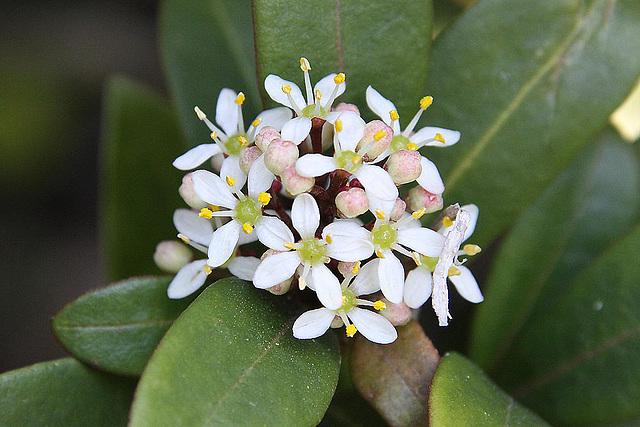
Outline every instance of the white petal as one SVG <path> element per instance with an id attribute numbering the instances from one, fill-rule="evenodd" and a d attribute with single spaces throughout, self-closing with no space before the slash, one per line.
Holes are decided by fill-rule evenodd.
<path id="1" fill-rule="evenodd" d="M 264 155 L 262 154 L 254 161 L 250 168 L 248 176 L 248 195 L 253 198 L 257 199 L 260 193 L 267 192 L 270 188 L 275 178 L 275 176 L 266 166 L 264 162 Z"/>
<path id="2" fill-rule="evenodd" d="M 237 245 L 241 226 L 237 221 L 233 220 L 219 228 L 213 233 L 208 252 L 209 259 L 208 264 L 212 267 L 217 267 L 225 263 L 233 253 Z"/>
<path id="3" fill-rule="evenodd" d="M 324 117 L 325 121 L 331 123 L 329 124 L 334 124 L 336 119 L 343 113 L 340 111 L 332 111 L 324 115 Z"/>
<path id="4" fill-rule="evenodd" d="M 461 209 L 467 211 L 470 215 L 470 219 L 466 230 L 464 235 L 463 242 L 467 240 L 472 234 L 476 227 L 477 221 L 479 214 L 479 208 L 474 204 L 469 204 L 461 207 Z"/>
<path id="5" fill-rule="evenodd" d="M 321 102 L 323 106 L 329 96 L 331 96 L 336 85 L 334 80 L 337 75 L 336 73 L 332 73 L 319 80 L 314 87 L 314 95 L 316 91 L 320 91 L 321 95 Z M 338 90 L 335 97 L 337 98 L 339 96 L 345 91 L 346 87 L 346 83 L 344 82 L 338 85 Z"/>
<path id="6" fill-rule="evenodd" d="M 258 241 L 258 234 L 257 232 L 253 232 L 250 234 L 246 234 L 248 233 L 241 232 L 239 235 L 238 244 L 239 246 Z"/>
<path id="7" fill-rule="evenodd" d="M 208 144 L 202 144 L 195 147 L 185 153 L 174 160 L 173 166 L 181 170 L 190 170 L 195 168 L 210 158 L 222 152 L 220 147 L 215 143 L 210 143 Z"/>
<path id="8" fill-rule="evenodd" d="M 336 164 L 334 158 L 320 154 L 307 154 L 296 160 L 296 172 L 303 177 L 316 177 L 335 170 L 336 168 Z"/>
<path id="9" fill-rule="evenodd" d="M 429 298 L 431 296 L 433 280 L 431 273 L 424 267 L 418 267 L 408 273 L 404 287 L 404 300 L 405 304 L 412 308 L 416 309 L 422 306 Z"/>
<path id="10" fill-rule="evenodd" d="M 378 274 L 380 282 L 381 290 L 386 298 L 393 303 L 401 303 L 403 299 L 404 271 L 402 264 L 394 254 L 389 249 L 383 252 L 384 258 L 380 258 L 378 269 Z"/>
<path id="11" fill-rule="evenodd" d="M 264 85 L 267 92 L 274 101 L 293 109 L 293 106 L 290 102 L 287 95 L 283 92 L 282 88 L 286 85 L 290 86 L 291 90 L 290 94 L 299 108 L 303 108 L 307 105 L 300 89 L 295 83 L 283 79 L 276 75 L 270 74 L 265 79 Z"/>
<path id="12" fill-rule="evenodd" d="M 325 227 L 322 234 L 325 239 L 329 234 L 331 242 L 327 247 L 329 257 L 342 261 L 352 262 L 365 260 L 373 254 L 374 247 L 370 239 L 370 232 L 363 227 L 352 221 L 336 220 Z"/>
<path id="13" fill-rule="evenodd" d="M 203 285 L 206 279 L 207 275 L 204 270 L 206 260 L 197 260 L 183 266 L 176 275 L 169 285 L 167 292 L 168 297 L 172 299 L 178 299 L 183 298 L 193 293 Z"/>
<path id="14" fill-rule="evenodd" d="M 302 193 L 294 199 L 291 211 L 291 218 L 295 229 L 296 229 L 303 239 L 313 238 L 320 222 L 320 216 L 317 203 L 313 197 L 307 193 Z"/>
<path id="15" fill-rule="evenodd" d="M 423 141 L 434 138 L 437 133 L 441 134 L 445 141 L 444 143 L 435 140 L 425 144 L 424 146 L 447 147 L 456 144 L 460 138 L 460 132 L 458 131 L 435 127 L 424 127 L 410 137 L 410 141 L 420 146 Z"/>
<path id="16" fill-rule="evenodd" d="M 293 336 L 299 339 L 310 339 L 318 337 L 324 334 L 329 328 L 335 316 L 335 312 L 326 308 L 320 308 L 313 310 L 307 311 L 297 318 L 293 325 Z"/>
<path id="17" fill-rule="evenodd" d="M 261 120 L 254 132 L 254 136 L 265 126 L 270 126 L 274 128 L 279 131 L 281 130 L 283 125 L 292 118 L 292 111 L 288 108 L 282 107 L 278 107 L 263 111 L 255 118 Z"/>
<path id="18" fill-rule="evenodd" d="M 467 300 L 473 303 L 478 303 L 483 302 L 484 298 L 474 277 L 470 270 L 464 266 L 457 266 L 457 268 L 461 274 L 453 276 L 449 276 L 449 280 L 453 283 L 460 295 Z"/>
<path id="19" fill-rule="evenodd" d="M 398 196 L 398 190 L 390 175 L 385 170 L 378 166 L 362 164 L 354 174 L 365 188 L 366 193 L 371 195 L 379 199 L 395 202 Z"/>
<path id="20" fill-rule="evenodd" d="M 223 162 L 220 171 L 220 177 L 226 179 L 227 175 L 234 179 L 234 185 L 230 187 L 233 191 L 241 191 L 247 179 L 247 175 L 240 169 L 239 162 L 240 157 L 236 155 L 229 155 Z"/>
<path id="21" fill-rule="evenodd" d="M 380 290 L 380 284 L 378 272 L 379 264 L 379 259 L 377 258 L 372 260 L 360 267 L 359 271 L 349 288 L 356 296 L 371 294 Z"/>
<path id="22" fill-rule="evenodd" d="M 439 256 L 443 248 L 446 238 L 441 234 L 433 230 L 426 228 L 413 228 L 399 229 L 397 239 L 398 243 L 422 254 L 426 256 L 435 257 Z"/>
<path id="23" fill-rule="evenodd" d="M 300 259 L 297 251 L 290 251 L 277 254 L 270 256 L 261 261 L 254 274 L 253 283 L 256 288 L 265 289 L 276 285 L 292 277 L 297 268 L 300 263 Z"/>
<path id="24" fill-rule="evenodd" d="M 351 111 L 346 111 L 341 114 L 338 119 L 342 122 L 342 130 L 337 133 L 337 138 L 343 151 L 355 151 L 357 145 L 364 135 L 365 123 L 363 119 L 356 113 Z"/>
<path id="25" fill-rule="evenodd" d="M 386 318 L 381 315 L 371 311 L 355 307 L 346 314 L 348 316 L 361 334 L 370 341 L 380 344 L 388 344 L 396 340 L 397 336 L 397 332 L 394 326 Z"/>
<path id="26" fill-rule="evenodd" d="M 216 106 L 216 121 L 228 137 L 236 134 L 239 132 L 238 125 L 238 106 L 235 102 L 237 98 L 237 94 L 234 90 L 227 88 L 223 88 L 219 95 Z"/>
<path id="27" fill-rule="evenodd" d="M 212 239 L 213 228 L 211 221 L 200 217 L 197 213 L 188 209 L 175 209 L 173 217 L 173 222 L 178 232 L 186 236 L 191 240 L 202 245 L 208 245 Z"/>
<path id="28" fill-rule="evenodd" d="M 422 171 L 420 175 L 416 180 L 420 186 L 429 192 L 436 194 L 442 194 L 445 188 L 441 177 L 435 164 L 422 155 L 421 160 Z"/>
<path id="29" fill-rule="evenodd" d="M 260 263 L 260 259 L 253 257 L 243 257 L 237 256 L 232 259 L 229 263 L 227 267 L 231 273 L 235 276 L 243 280 L 252 281 L 254 273 L 256 269 Z"/>
<path id="30" fill-rule="evenodd" d="M 384 121 L 387 125 L 391 126 L 392 121 L 391 120 L 389 112 L 393 110 L 398 110 L 392 102 L 385 98 L 377 91 L 370 85 L 366 90 L 366 100 L 368 105 L 370 109 Z"/>
<path id="31" fill-rule="evenodd" d="M 379 210 L 385 214 L 387 218 L 389 218 L 397 200 L 383 200 L 373 196 L 370 194 L 366 194 L 369 202 L 369 210 L 375 214 Z"/>
<path id="32" fill-rule="evenodd" d="M 262 244 L 272 249 L 280 251 L 284 251 L 289 250 L 283 245 L 286 243 L 294 243 L 294 238 L 292 232 L 286 224 L 276 217 L 263 216 L 254 227 L 258 238 Z"/>
<path id="33" fill-rule="evenodd" d="M 200 170 L 193 172 L 192 177 L 194 185 L 194 190 L 200 199 L 215 206 L 220 206 L 232 209 L 236 206 L 237 200 L 232 193 L 229 186 L 218 176 L 211 172 L 203 170 Z"/>
<path id="34" fill-rule="evenodd" d="M 311 129 L 312 123 L 311 119 L 307 117 L 297 117 L 293 119 L 288 121 L 283 125 L 281 133 L 281 138 L 286 141 L 290 141 L 298 145 L 308 136 Z"/>
<path id="35" fill-rule="evenodd" d="M 311 274 L 317 296 L 321 303 L 327 308 L 333 310 L 339 309 L 343 303 L 340 283 L 335 275 L 322 263 L 319 263 L 311 267 Z"/>

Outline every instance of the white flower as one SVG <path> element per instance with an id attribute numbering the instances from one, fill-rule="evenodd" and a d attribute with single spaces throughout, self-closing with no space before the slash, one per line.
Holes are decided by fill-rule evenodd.
<path id="1" fill-rule="evenodd" d="M 352 273 L 347 275 L 341 284 L 342 298 L 343 304 L 337 309 L 321 308 L 304 312 L 293 324 L 293 335 L 300 339 L 311 339 L 323 335 L 329 328 L 335 317 L 339 316 L 346 327 L 346 335 L 351 338 L 358 331 L 369 340 L 381 344 L 387 344 L 393 342 L 397 337 L 397 332 L 393 326 L 385 317 L 372 311 L 357 307 L 364 306 L 373 307 L 378 310 L 384 309 L 385 305 L 382 301 L 373 302 L 368 300 L 358 298 L 359 296 L 374 293 L 380 289 L 377 273 L 379 260 L 376 259 L 368 263 L 358 270 L 359 262 L 355 267 Z"/>
<path id="2" fill-rule="evenodd" d="M 373 87 L 369 86 L 366 91 L 366 98 L 369 108 L 394 130 L 394 136 L 388 149 L 378 159 L 384 159 L 392 153 L 401 149 L 416 150 L 424 146 L 446 147 L 457 143 L 460 137 L 460 132 L 436 127 L 425 127 L 412 134 L 415 127 L 422 114 L 429 106 L 433 99 L 428 96 L 421 99 L 420 108 L 407 127 L 402 131 L 400 127 L 399 115 L 394 104 L 379 93 Z M 421 187 L 434 194 L 442 194 L 444 190 L 444 185 L 435 164 L 422 155 L 421 163 L 422 172 L 416 180 Z"/>
<path id="3" fill-rule="evenodd" d="M 315 199 L 306 192 L 297 196 L 294 200 L 291 211 L 291 217 L 294 229 L 301 235 L 301 240 L 295 244 L 291 230 L 288 236 L 281 235 L 283 239 L 273 246 L 267 244 L 271 249 L 282 250 L 282 246 L 286 247 L 289 251 L 276 254 L 265 258 L 256 269 L 253 279 L 254 286 L 261 289 L 269 288 L 292 277 L 301 263 L 303 267 L 303 271 L 299 279 L 300 287 L 305 288 L 308 278 L 316 284 L 315 289 L 318 297 L 325 307 L 332 309 L 338 309 L 342 304 L 342 294 L 339 281 L 324 264 L 333 258 L 343 261 L 358 261 L 371 256 L 372 248 L 366 246 L 361 246 L 348 253 L 329 247 L 326 240 L 316 238 L 315 234 L 320 224 L 320 213 Z"/>
<path id="4" fill-rule="evenodd" d="M 466 205 L 459 209 L 455 222 L 445 217 L 446 225 L 438 231 L 446 237 L 441 253 L 438 257 L 423 256 L 419 259 L 420 265 L 407 275 L 404 294 L 405 303 L 412 308 L 417 308 L 423 305 L 431 295 L 433 286 L 433 306 L 438 316 L 440 325 L 446 326 L 450 317 L 448 310 L 448 290 L 446 284 L 447 276 L 454 285 L 462 297 L 473 303 L 480 303 L 484 299 L 477 283 L 471 271 L 457 260 L 457 256 L 477 254 L 481 249 L 476 245 L 465 245 L 461 251 L 459 246 L 470 237 L 475 228 L 479 212 L 477 205 Z"/>

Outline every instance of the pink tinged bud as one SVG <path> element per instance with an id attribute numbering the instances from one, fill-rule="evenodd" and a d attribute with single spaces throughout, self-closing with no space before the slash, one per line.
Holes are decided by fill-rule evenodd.
<path id="1" fill-rule="evenodd" d="M 297 174 L 294 164 L 283 171 L 280 176 L 281 180 L 284 185 L 285 189 L 290 195 L 295 196 L 308 191 L 312 188 L 315 182 L 314 178 L 303 177 Z"/>
<path id="2" fill-rule="evenodd" d="M 406 203 L 401 199 L 399 198 L 398 197 L 390 215 L 390 219 L 394 221 L 397 221 L 401 219 L 403 215 L 406 210 Z"/>
<path id="3" fill-rule="evenodd" d="M 335 106 L 333 110 L 336 111 L 341 112 L 345 112 L 349 111 L 354 112 L 358 114 L 360 114 L 358 107 L 354 104 L 344 103 L 340 103 L 336 106 Z"/>
<path id="4" fill-rule="evenodd" d="M 154 261 L 159 268 L 164 271 L 170 273 L 176 273 L 185 265 L 191 261 L 192 257 L 191 251 L 184 245 L 176 241 L 164 241 L 157 244 L 153 257 Z"/>
<path id="5" fill-rule="evenodd" d="M 385 166 L 385 168 L 393 180 L 398 185 L 400 185 L 414 181 L 419 177 L 422 171 L 421 160 L 421 154 L 414 150 L 408 150 L 402 149 L 390 155 Z"/>
<path id="6" fill-rule="evenodd" d="M 364 190 L 360 188 L 350 188 L 349 190 L 340 192 L 335 199 L 336 206 L 340 214 L 345 218 L 354 218 L 366 212 L 369 208 L 369 202 Z"/>
<path id="7" fill-rule="evenodd" d="M 255 145 L 259 147 L 263 152 L 266 152 L 271 142 L 275 139 L 280 138 L 280 133 L 274 128 L 270 126 L 265 126 L 261 128 L 261 129 L 255 137 Z"/>
<path id="8" fill-rule="evenodd" d="M 265 153 L 264 161 L 267 168 L 276 175 L 281 175 L 284 170 L 295 164 L 295 163 L 299 156 L 299 153 L 297 145 L 290 141 L 285 141 L 281 139 L 274 139 Z"/>
<path id="9" fill-rule="evenodd" d="M 389 301 L 385 298 L 381 298 L 386 307 L 382 311 L 378 312 L 387 319 L 391 323 L 395 326 L 399 326 L 407 324 L 411 320 L 412 316 L 411 309 L 403 302 L 396 304 Z"/>
<path id="10" fill-rule="evenodd" d="M 192 173 L 187 173 L 182 179 L 182 183 L 178 190 L 180 195 L 183 199 L 190 207 L 194 209 L 199 210 L 208 206 L 206 202 L 202 201 L 197 195 L 194 190 L 192 177 Z"/>
<path id="11" fill-rule="evenodd" d="M 373 160 L 383 153 L 389 146 L 393 137 L 393 130 L 383 122 L 379 120 L 375 120 L 366 124 L 363 136 L 359 143 L 358 142 L 357 150 L 359 150 L 366 146 L 370 146 L 365 153 L 362 153 L 365 161 Z"/>
<path id="12" fill-rule="evenodd" d="M 346 277 L 349 274 L 353 274 L 354 268 L 356 266 L 357 262 L 339 262 L 337 266 L 338 270 L 342 275 Z"/>
<path id="13" fill-rule="evenodd" d="M 428 192 L 424 188 L 417 186 L 410 190 L 405 198 L 410 210 L 412 211 L 416 211 L 423 208 L 427 208 L 425 213 L 435 212 L 443 208 L 443 200 L 442 195 Z"/>
<path id="14" fill-rule="evenodd" d="M 258 147 L 254 145 L 248 146 L 243 148 L 241 152 L 239 157 L 240 157 L 239 161 L 240 169 L 246 174 L 248 174 L 251 166 L 256 159 L 262 154 L 262 150 Z"/>

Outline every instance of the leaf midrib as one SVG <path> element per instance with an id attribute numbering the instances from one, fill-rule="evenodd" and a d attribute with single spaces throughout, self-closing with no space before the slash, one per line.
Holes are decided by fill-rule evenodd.
<path id="1" fill-rule="evenodd" d="M 129 329 L 141 327 L 154 326 L 162 326 L 169 325 L 177 319 L 173 319 L 153 320 L 142 322 L 138 322 L 122 324 L 113 324 L 101 325 L 97 324 L 93 325 L 75 325 L 71 324 L 61 325 L 55 325 L 55 329 L 74 330 L 88 330 Z"/>

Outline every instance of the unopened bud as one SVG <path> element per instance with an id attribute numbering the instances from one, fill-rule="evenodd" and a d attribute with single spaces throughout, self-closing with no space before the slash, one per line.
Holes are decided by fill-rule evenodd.
<path id="1" fill-rule="evenodd" d="M 262 153 L 261 149 L 254 145 L 244 147 L 240 153 L 239 160 L 239 164 L 240 168 L 244 173 L 248 175 L 250 168 L 253 163 Z"/>
<path id="2" fill-rule="evenodd" d="M 404 325 L 410 321 L 412 316 L 410 308 L 403 302 L 396 304 L 389 301 L 383 297 L 381 301 L 385 303 L 385 307 L 382 311 L 378 312 L 387 319 L 391 323 L 395 326 L 399 326 Z"/>
<path id="3" fill-rule="evenodd" d="M 416 151 L 402 149 L 390 155 L 385 167 L 389 174 L 397 185 L 400 185 L 414 181 L 419 177 L 422 171 L 421 160 L 421 155 Z"/>
<path id="4" fill-rule="evenodd" d="M 397 221 L 401 219 L 403 215 L 406 210 L 406 204 L 402 199 L 398 198 L 397 198 L 394 206 L 391 212 L 390 216 L 390 220 Z"/>
<path id="5" fill-rule="evenodd" d="M 161 241 L 156 247 L 153 257 L 154 261 L 159 268 L 164 271 L 170 273 L 176 273 L 185 265 L 191 261 L 192 257 L 191 251 L 184 245 L 176 241 Z"/>
<path id="6" fill-rule="evenodd" d="M 282 295 L 289 291 L 291 287 L 292 279 L 293 278 L 289 278 L 280 283 L 276 285 L 266 289 L 266 290 L 275 295 Z M 261 257 L 262 261 L 270 256 L 275 255 L 282 252 L 273 249 L 269 249 L 265 251 Z"/>
<path id="7" fill-rule="evenodd" d="M 263 126 L 255 137 L 255 145 L 259 147 L 263 152 L 266 152 L 270 143 L 276 138 L 280 138 L 280 133 L 274 128 L 270 126 Z"/>
<path id="8" fill-rule="evenodd" d="M 286 190 L 290 195 L 295 196 L 308 191 L 312 188 L 315 183 L 315 179 L 301 176 L 296 172 L 295 165 L 293 165 L 282 171 L 280 176 Z"/>
<path id="9" fill-rule="evenodd" d="M 345 277 L 350 274 L 357 274 L 359 270 L 359 262 L 339 262 L 337 267 L 339 272 Z"/>
<path id="10" fill-rule="evenodd" d="M 342 102 L 335 106 L 333 110 L 335 111 L 342 112 L 350 111 L 355 113 L 360 114 L 358 108 L 355 104 L 351 104 Z"/>
<path id="11" fill-rule="evenodd" d="M 364 133 L 362 138 L 358 144 L 357 149 L 359 151 L 362 147 L 369 146 L 366 152 L 363 154 L 366 161 L 373 160 L 385 151 L 389 146 L 393 137 L 393 130 L 383 122 L 379 120 L 374 120 L 365 125 Z"/>
<path id="12" fill-rule="evenodd" d="M 416 211 L 424 208 L 426 209 L 425 213 L 433 213 L 443 208 L 443 200 L 442 195 L 428 192 L 423 187 L 418 186 L 409 190 L 405 199 L 411 211 Z"/>
<path id="13" fill-rule="evenodd" d="M 369 202 L 364 190 L 360 188 L 350 188 L 349 190 L 340 192 L 335 199 L 336 206 L 340 214 L 345 218 L 354 218 L 366 212 L 369 208 Z"/>
<path id="14" fill-rule="evenodd" d="M 284 170 L 293 165 L 294 165 L 299 156 L 299 153 L 297 145 L 290 141 L 285 141 L 279 138 L 274 140 L 270 143 L 269 147 L 265 153 L 264 159 L 266 167 L 272 172 L 277 175 L 281 175 Z"/>
<path id="15" fill-rule="evenodd" d="M 192 173 L 187 173 L 182 179 L 182 183 L 178 190 L 180 195 L 183 199 L 190 207 L 194 209 L 199 210 L 208 206 L 206 202 L 202 201 L 198 196 L 195 191 L 192 177 Z"/>

